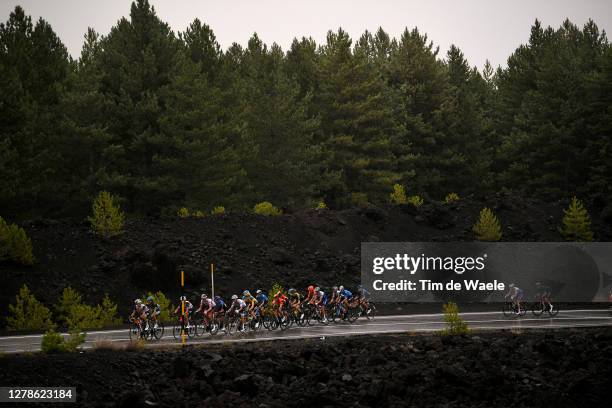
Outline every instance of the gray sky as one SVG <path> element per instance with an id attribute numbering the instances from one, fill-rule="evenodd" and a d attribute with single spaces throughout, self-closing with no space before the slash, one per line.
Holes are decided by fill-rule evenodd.
<path id="1" fill-rule="evenodd" d="M 427 1 L 405 0 L 298 0 L 150 0 L 161 19 L 169 23 L 174 31 L 183 31 L 196 16 L 211 26 L 224 50 L 234 42 L 244 45 L 254 31 L 267 43 L 277 42 L 286 50 L 294 37 L 311 36 L 320 44 L 324 41 L 327 30 L 342 27 L 355 39 L 366 30 L 374 31 L 381 25 L 391 36 L 399 36 L 405 27 L 417 27 L 439 46 L 443 54 L 452 43 L 461 48 L 471 65 L 482 67 L 487 58 L 494 66 L 505 65 L 507 58 L 518 45 L 527 41 L 532 23 L 537 17 L 546 26 L 558 27 L 567 16 L 581 27 L 590 17 L 606 32 L 612 31 L 612 0 L 435 0 Z M 36 19 L 41 16 L 51 24 L 74 57 L 79 57 L 84 34 L 89 25 L 102 34 L 107 34 L 120 17 L 129 15 L 131 0 L 0 0 L 0 21 L 6 21 L 11 11 L 19 4 Z"/>

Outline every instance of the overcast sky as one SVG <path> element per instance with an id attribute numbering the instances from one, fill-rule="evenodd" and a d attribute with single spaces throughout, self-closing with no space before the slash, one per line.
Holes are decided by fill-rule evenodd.
<path id="1" fill-rule="evenodd" d="M 505 65 L 507 58 L 516 47 L 528 40 L 530 27 L 537 17 L 546 26 L 551 25 L 556 28 L 568 17 L 581 27 L 590 17 L 606 32 L 612 31 L 612 0 L 432 0 L 428 1 L 406 0 L 210 0 L 150 0 L 161 19 L 169 23 L 174 31 L 183 31 L 196 16 L 211 26 L 221 46 L 226 49 L 234 42 L 244 45 L 254 31 L 267 43 L 277 42 L 286 50 L 294 37 L 311 36 L 319 43 L 323 43 L 327 30 L 342 27 L 355 39 L 366 30 L 374 31 L 381 25 L 391 36 L 399 36 L 405 27 L 417 27 L 439 46 L 443 54 L 452 43 L 461 48 L 470 63 L 481 68 L 487 58 L 494 66 Z M 131 0 L 0 0 L 0 18 L 6 22 L 11 11 L 19 4 L 36 19 L 41 16 L 51 24 L 74 58 L 79 56 L 84 34 L 89 25 L 102 34 L 107 34 L 120 17 L 129 15 Z"/>

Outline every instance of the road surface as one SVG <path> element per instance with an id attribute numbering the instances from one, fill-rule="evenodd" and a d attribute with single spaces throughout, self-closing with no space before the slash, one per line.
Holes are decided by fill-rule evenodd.
<path id="1" fill-rule="evenodd" d="M 353 324 L 342 322 L 325 326 L 319 324 L 302 328 L 294 326 L 285 331 L 269 331 L 263 328 L 255 333 L 227 335 L 221 332 L 215 336 L 206 335 L 187 340 L 187 344 L 204 344 L 282 340 L 326 337 L 411 332 L 434 332 L 445 328 L 442 314 L 420 314 L 412 315 L 377 316 L 372 322 L 361 318 Z M 505 318 L 501 312 L 480 312 L 460 313 L 461 317 L 466 321 L 471 329 L 482 330 L 523 329 L 547 329 L 612 326 L 612 314 L 607 310 L 563 310 L 554 319 L 547 316 L 537 317 L 528 314 L 521 318 Z M 39 352 L 42 335 L 0 336 L 0 352 L 5 353 Z M 123 329 L 88 332 L 82 349 L 93 349 L 98 341 L 109 341 L 118 345 L 130 343 L 127 327 Z M 151 347 L 181 345 L 181 341 L 173 339 L 171 327 L 166 327 L 164 337 L 158 341 L 150 341 L 146 344 Z"/>

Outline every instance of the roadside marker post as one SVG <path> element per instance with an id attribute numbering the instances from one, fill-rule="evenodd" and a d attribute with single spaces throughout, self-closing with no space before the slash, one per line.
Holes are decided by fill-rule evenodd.
<path id="1" fill-rule="evenodd" d="M 182 342 L 184 345 L 186 341 L 185 336 L 185 300 L 181 299 L 181 308 L 182 312 L 181 321 L 181 334 Z M 182 269 L 181 274 L 181 293 L 182 293 L 181 297 L 182 299 L 184 295 L 184 272 Z"/>
<path id="2" fill-rule="evenodd" d="M 214 293 L 214 265 L 212 262 L 210 266 L 211 268 L 211 293 L 212 298 L 213 300 L 215 296 Z"/>

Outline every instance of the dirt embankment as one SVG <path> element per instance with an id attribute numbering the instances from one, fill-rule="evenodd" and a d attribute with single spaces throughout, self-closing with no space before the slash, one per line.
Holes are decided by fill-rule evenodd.
<path id="1" fill-rule="evenodd" d="M 80 407 L 148 407 L 152 406 L 197 407 L 296 407 L 309 406 L 400 407 L 405 406 L 434 407 L 600 407 L 609 406 L 609 385 L 612 381 L 612 328 L 600 329 L 513 333 L 481 333 L 460 337 L 415 336 L 399 335 L 318 339 L 218 346 L 190 347 L 157 351 L 93 351 L 82 354 L 54 355 L 3 356 L 0 383 L 4 385 L 37 386 L 77 386 Z"/>
<path id="2" fill-rule="evenodd" d="M 410 205 L 339 211 L 306 211 L 278 217 L 266 217 L 249 214 L 231 214 L 215 217 L 180 219 L 143 219 L 127 221 L 124 235 L 105 241 L 92 234 L 86 222 L 70 220 L 56 221 L 42 219 L 22 224 L 32 239 L 37 263 L 32 268 L 0 265 L 3 283 L 0 287 L 0 308 L 5 310 L 23 283 L 27 283 L 39 300 L 49 304 L 55 303 L 63 288 L 70 285 L 83 293 L 87 302 L 98 303 L 106 292 L 119 305 L 122 313 L 127 311 L 133 298 L 149 290 L 160 290 L 178 297 L 179 270 L 187 272 L 187 290 L 193 294 L 209 289 L 209 270 L 211 261 L 215 263 L 217 270 L 215 277 L 216 290 L 226 296 L 246 288 L 269 288 L 276 282 L 301 288 L 314 282 L 324 286 L 336 284 L 355 285 L 359 281 L 360 245 L 361 241 L 468 241 L 473 239 L 471 228 L 483 206 L 491 207 L 501 219 L 505 241 L 559 241 L 557 229 L 564 212 L 560 203 L 546 204 L 537 201 L 498 196 L 486 201 L 463 200 L 451 205 L 428 203 L 417 209 Z M 612 239 L 611 226 L 594 217 L 593 224 L 597 239 L 604 241 Z"/>

